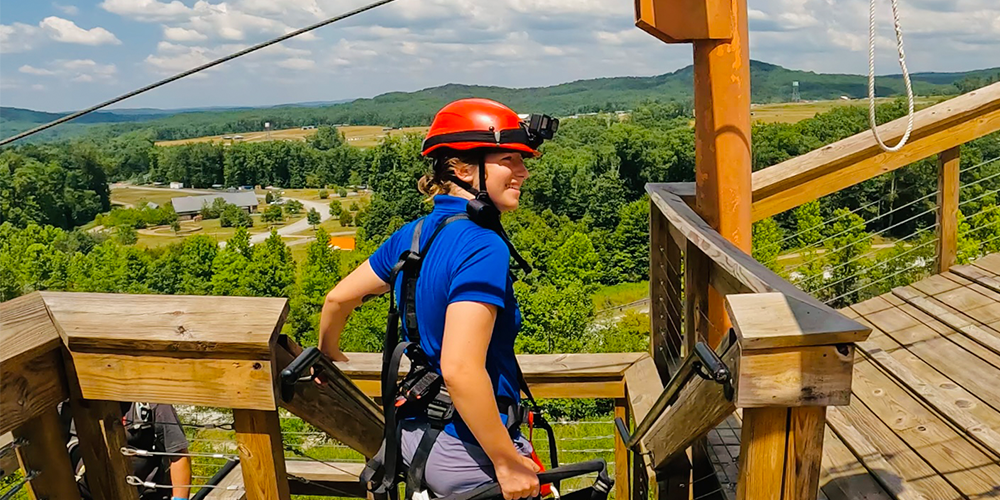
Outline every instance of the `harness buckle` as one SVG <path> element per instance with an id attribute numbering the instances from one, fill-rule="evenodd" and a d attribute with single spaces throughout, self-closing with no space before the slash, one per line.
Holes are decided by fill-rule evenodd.
<path id="1" fill-rule="evenodd" d="M 446 423 L 451 420 L 454 414 L 454 405 L 446 388 L 442 385 L 440 389 L 432 400 L 428 402 L 426 413 L 429 423 L 436 425 L 442 426 Z"/>

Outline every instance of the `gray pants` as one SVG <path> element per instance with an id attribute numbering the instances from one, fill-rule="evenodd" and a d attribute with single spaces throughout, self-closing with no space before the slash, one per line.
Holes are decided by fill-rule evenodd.
<path id="1" fill-rule="evenodd" d="M 437 438 L 428 457 L 425 472 L 425 481 L 433 496 L 439 497 L 470 490 L 483 484 L 495 481 L 496 477 L 493 465 L 483 449 L 476 445 L 467 443 L 442 431 Z M 428 425 L 414 421 L 404 421 L 401 425 L 401 450 L 404 464 L 408 466 Z M 529 457 L 533 450 L 531 443 L 522 435 L 513 441 L 518 452 Z"/>

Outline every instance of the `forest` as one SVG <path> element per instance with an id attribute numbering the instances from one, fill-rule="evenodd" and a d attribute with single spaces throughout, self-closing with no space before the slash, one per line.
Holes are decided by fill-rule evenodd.
<path id="1" fill-rule="evenodd" d="M 421 136 L 390 137 L 367 151 L 348 146 L 334 128 L 324 127 L 308 142 L 248 143 L 225 148 L 208 144 L 156 147 L 148 133 L 128 133 L 109 141 L 78 141 L 13 147 L 0 152 L 0 301 L 44 289 L 131 293 L 198 294 L 290 297 L 292 307 L 285 330 L 306 345 L 316 343 L 317 317 L 326 292 L 377 248 L 394 230 L 430 210 L 429 202 L 416 189 L 416 181 L 430 166 L 419 154 Z M 635 313 L 614 322 L 595 321 L 594 293 L 602 287 L 647 280 L 649 203 L 643 187 L 649 182 L 693 181 L 694 141 L 689 109 L 681 103 L 646 101 L 624 121 L 604 114 L 565 121 L 555 140 L 545 143 L 542 158 L 529 161 L 521 208 L 503 219 L 514 244 L 537 270 L 515 284 L 525 321 L 517 346 L 520 352 L 605 352 L 645 350 L 649 324 Z M 933 157 L 754 224 L 754 257 L 835 305 L 850 304 L 926 273 L 926 268 L 911 263 L 933 257 L 933 210 L 937 168 Z M 206 236 L 193 236 L 176 245 L 142 250 L 115 236 L 76 229 L 109 209 L 108 181 L 142 182 L 181 180 L 192 186 L 251 184 L 291 187 L 330 187 L 361 181 L 369 185 L 373 196 L 356 211 L 358 249 L 348 252 L 331 250 L 321 232 L 298 263 L 278 234 L 252 247 L 243 228 L 222 248 Z M 962 147 L 964 216 L 963 260 L 1000 249 L 1000 214 L 996 198 L 1000 177 L 1000 140 L 996 133 Z M 867 129 L 866 109 L 843 107 L 794 124 L 756 124 L 753 130 L 753 167 L 757 170 Z M 343 339 L 347 351 L 379 350 L 387 306 L 384 298 L 368 302 L 352 316 Z M 900 100 L 877 108 L 880 123 L 902 116 L 906 106 Z M 790 267 L 777 259 L 791 251 L 805 255 L 800 265 Z M 873 252 L 876 242 L 890 242 L 884 251 Z M 169 220 L 169 214 L 151 213 L 150 218 Z M 878 280 L 878 286 L 857 287 Z"/>

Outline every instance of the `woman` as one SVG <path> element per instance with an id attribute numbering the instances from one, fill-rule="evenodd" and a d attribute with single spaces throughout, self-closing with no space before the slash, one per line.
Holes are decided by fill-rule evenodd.
<path id="1" fill-rule="evenodd" d="M 497 480 L 507 500 L 539 495 L 538 465 L 529 458 L 533 447 L 515 427 L 509 431 L 498 407 L 498 400 L 520 401 L 514 343 L 521 321 L 509 271 L 510 252 L 507 241 L 500 235 L 498 213 L 517 209 L 521 187 L 529 175 L 522 158 L 535 157 L 542 138 L 530 131 L 514 112 L 498 102 L 482 99 L 464 99 L 448 104 L 436 115 L 421 152 L 434 160 L 433 173 L 420 179 L 419 190 L 433 198 L 434 209 L 424 220 L 420 238 L 421 249 L 439 224 L 468 211 L 470 202 L 494 222 L 457 219 L 443 227 L 424 257 L 416 292 L 416 315 L 419 319 L 420 346 L 432 366 L 443 378 L 457 414 L 437 438 L 427 460 L 424 481 L 434 495 L 442 496 L 467 490 Z M 372 256 L 328 293 L 321 316 L 319 348 L 334 361 L 347 361 L 337 345 L 348 314 L 367 296 L 388 292 L 391 270 L 403 252 L 411 248 L 416 221 L 398 230 Z M 408 465 L 429 424 L 419 418 L 401 423 L 401 446 L 404 463 Z"/>

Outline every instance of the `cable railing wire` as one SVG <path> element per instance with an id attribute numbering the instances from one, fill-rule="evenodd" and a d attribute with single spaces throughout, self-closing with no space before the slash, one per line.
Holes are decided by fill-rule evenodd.
<path id="1" fill-rule="evenodd" d="M 937 240 L 932 240 L 910 248 L 905 252 L 884 261 L 881 261 L 871 266 L 866 267 L 851 275 L 842 278 L 837 281 L 827 284 L 811 292 L 811 293 L 815 294 L 828 289 L 836 285 L 844 282 L 852 278 L 857 277 L 873 269 L 896 261 L 917 250 L 937 243 Z"/>
<path id="2" fill-rule="evenodd" d="M 974 165 L 960 169 L 959 174 L 964 173 L 968 171 L 988 164 L 996 161 L 1000 160 L 1000 157 L 995 157 L 995 158 L 988 160 L 983 161 L 975 165 Z"/>
<path id="3" fill-rule="evenodd" d="M 396 0 L 379 0 L 372 3 L 353 10 L 255 45 L 169 77 L 80 111 L 76 112 L 7 138 L 0 141 L 0 146 L 19 140 L 109 106 L 175 81 L 267 47 L 283 41 L 333 23 L 346 19 Z"/>
<path id="4" fill-rule="evenodd" d="M 938 224 L 936 221 L 935 223 L 927 227 L 918 229 L 909 235 L 904 237 L 896 242 L 905 241 L 937 228 Z M 869 255 L 865 253 L 844 262 L 832 268 L 824 271 L 832 274 L 851 263 L 857 262 Z"/>
<path id="5" fill-rule="evenodd" d="M 894 273 L 876 280 L 870 282 L 864 285 L 851 290 L 835 297 L 825 302 L 828 305 L 840 299 L 857 292 L 863 290 L 897 276 L 906 272 L 911 272 L 922 267 L 927 268 L 927 263 L 923 266 L 910 266 Z"/>
<path id="6" fill-rule="evenodd" d="M 838 220 L 882 202 L 883 200 L 879 199 L 840 215 L 829 219 L 827 219 L 818 224 L 792 234 L 784 238 L 777 242 L 770 243 L 762 248 L 771 248 L 775 246 L 782 245 L 787 241 L 798 237 L 805 233 L 827 225 Z"/>

